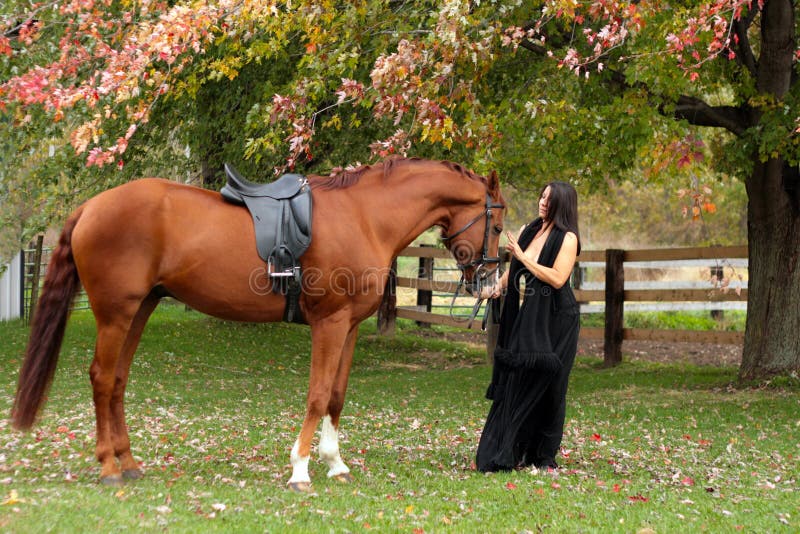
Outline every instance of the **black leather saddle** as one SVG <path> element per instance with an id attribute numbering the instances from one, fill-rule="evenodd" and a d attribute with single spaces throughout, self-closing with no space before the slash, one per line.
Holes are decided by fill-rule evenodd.
<path id="1" fill-rule="evenodd" d="M 300 258 L 311 243 L 312 199 L 307 179 L 303 176 L 295 174 L 285 174 L 272 183 L 262 184 L 253 183 L 243 178 L 234 167 L 226 163 L 225 167 L 227 182 L 220 191 L 224 199 L 229 202 L 246 206 L 250 212 L 254 223 L 257 249 L 259 255 L 267 264 L 267 273 L 274 282 L 273 289 L 282 293 L 287 293 L 289 284 L 296 282 L 298 286 L 301 280 Z"/>

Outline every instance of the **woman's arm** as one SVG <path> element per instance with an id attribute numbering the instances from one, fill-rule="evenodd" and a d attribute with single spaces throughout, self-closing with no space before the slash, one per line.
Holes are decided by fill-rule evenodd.
<path id="1" fill-rule="evenodd" d="M 508 281 L 510 269 L 507 269 L 499 279 L 495 285 L 489 288 L 485 288 L 481 296 L 483 298 L 497 298 L 501 296 L 508 284 Z M 522 233 L 526 226 L 527 225 L 522 225 L 518 231 L 515 240 L 516 241 Z M 506 232 L 510 239 L 511 237 L 510 232 Z"/>
<path id="2" fill-rule="evenodd" d="M 518 260 L 537 278 L 557 289 L 561 288 L 570 278 L 577 256 L 578 240 L 576 235 L 571 232 L 566 232 L 561 248 L 554 263 L 553 267 L 545 267 L 539 264 L 531 257 L 522 250 L 516 240 L 509 234 L 509 243 L 507 247 Z"/>

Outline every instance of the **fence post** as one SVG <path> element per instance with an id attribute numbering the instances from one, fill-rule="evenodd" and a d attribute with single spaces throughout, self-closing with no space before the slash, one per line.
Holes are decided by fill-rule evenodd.
<path id="1" fill-rule="evenodd" d="M 19 255 L 19 304 L 19 317 L 23 320 L 23 324 L 26 316 L 25 301 L 26 301 L 25 294 L 25 261 L 26 254 L 24 249 L 21 249 Z"/>
<path id="2" fill-rule="evenodd" d="M 433 280 L 434 257 L 419 257 L 418 279 L 422 279 Z M 418 308 L 424 306 L 426 312 L 430 313 L 432 310 L 432 296 L 433 294 L 431 290 L 418 290 L 416 303 Z M 419 327 L 430 328 L 431 324 L 426 322 L 418 321 L 416 323 Z M 420 247 L 432 247 L 435 245 L 427 244 L 421 244 Z"/>
<path id="3" fill-rule="evenodd" d="M 724 271 L 722 265 L 717 264 L 710 266 L 711 279 L 716 278 L 717 284 L 721 283 L 724 277 Z M 710 312 L 710 316 L 717 321 L 721 321 L 724 317 L 724 310 L 716 310 L 712 309 Z"/>
<path id="4" fill-rule="evenodd" d="M 500 312 L 502 309 L 504 297 L 499 297 L 496 299 L 487 299 L 486 304 L 486 331 L 487 361 L 493 364 L 493 355 L 497 344 L 500 326 Z M 509 256 L 507 252 L 500 251 L 500 263 L 498 266 L 498 273 L 504 272 L 504 266 Z"/>
<path id="5" fill-rule="evenodd" d="M 616 249 L 606 249 L 605 308 L 604 362 L 605 367 L 617 366 L 622 360 L 622 349 L 624 317 L 624 251 Z"/>
<path id="6" fill-rule="evenodd" d="M 392 261 L 392 266 L 389 272 L 389 276 L 378 311 L 377 319 L 378 333 L 382 335 L 394 336 L 396 325 L 397 310 L 396 303 L 397 271 L 397 258 Z"/>
<path id="7" fill-rule="evenodd" d="M 29 311 L 28 315 L 30 323 L 33 323 L 34 316 L 38 299 L 39 284 L 41 268 L 42 256 L 43 240 L 44 236 L 41 233 L 37 238 L 35 248 L 35 253 L 34 257 L 32 278 L 31 299 L 29 305 Z"/>
<path id="8" fill-rule="evenodd" d="M 579 262 L 576 261 L 574 265 L 573 270 L 571 276 L 571 285 L 574 290 L 581 290 L 584 282 L 586 268 L 581 266 Z M 579 304 L 583 304 L 583 302 L 578 302 Z"/>

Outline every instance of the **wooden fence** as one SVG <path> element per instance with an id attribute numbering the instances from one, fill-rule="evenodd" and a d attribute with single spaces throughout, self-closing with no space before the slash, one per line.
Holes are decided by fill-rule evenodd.
<path id="1" fill-rule="evenodd" d="M 645 340 L 671 342 L 692 342 L 722 344 L 743 344 L 743 332 L 715 331 L 665 330 L 633 328 L 624 328 L 624 306 L 626 302 L 716 302 L 732 301 L 747 302 L 747 288 L 725 292 L 709 283 L 706 289 L 625 289 L 625 262 L 658 262 L 663 266 L 688 260 L 702 260 L 710 263 L 709 274 L 722 268 L 726 260 L 747 258 L 748 250 L 746 246 L 720 247 L 624 250 L 613 249 L 596 251 L 582 251 L 573 278 L 575 297 L 581 303 L 600 302 L 605 304 L 605 327 L 582 327 L 581 338 L 604 340 L 604 364 L 611 366 L 621 362 L 622 343 L 626 340 Z M 410 319 L 422 324 L 438 324 L 467 329 L 467 322 L 450 316 L 432 312 L 430 304 L 433 292 L 454 293 L 458 287 L 457 282 L 431 279 L 435 260 L 452 259 L 447 250 L 425 246 L 405 248 L 399 256 L 419 258 L 419 278 L 397 276 L 396 261 L 378 315 L 380 333 L 389 334 L 393 332 L 396 318 Z M 604 289 L 581 289 L 581 263 L 604 264 L 605 276 Z M 397 306 L 396 288 L 411 288 L 417 291 L 417 306 L 410 307 Z M 488 328 L 487 351 L 491 355 L 496 339 L 496 329 Z M 481 329 L 481 321 L 479 317 L 470 327 L 474 330 Z M 505 254 L 504 263 L 509 260 Z"/>

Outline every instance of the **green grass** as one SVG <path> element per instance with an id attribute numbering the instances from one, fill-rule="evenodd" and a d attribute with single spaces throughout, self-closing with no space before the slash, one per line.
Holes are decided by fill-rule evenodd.
<path id="1" fill-rule="evenodd" d="M 650 312 L 624 312 L 624 328 L 695 330 L 700 331 L 712 331 L 716 330 L 744 332 L 745 328 L 746 312 L 737 310 L 725 310 L 721 319 L 716 319 L 712 317 L 709 311 L 672 311 Z M 581 325 L 588 327 L 604 327 L 604 313 L 581 314 Z"/>
<path id="2" fill-rule="evenodd" d="M 28 435 L 12 431 L 4 416 L 0 421 L 0 532 L 118 532 L 122 530 L 184 532 L 443 532 L 513 532 L 546 530 L 556 532 L 635 532 L 649 528 L 656 532 L 791 532 L 800 526 L 798 483 L 800 444 L 800 387 L 796 378 L 787 378 L 780 386 L 736 387 L 736 369 L 630 362 L 613 369 L 601 369 L 599 359 L 579 358 L 571 378 L 561 472 L 557 476 L 527 471 L 486 475 L 473 471 L 473 456 L 489 403 L 482 396 L 491 374 L 482 347 L 441 340 L 442 328 L 423 336 L 409 323 L 401 322 L 395 339 L 377 337 L 371 320 L 362 327 L 342 423 L 341 451 L 356 477 L 355 485 L 342 485 L 328 480 L 315 454 L 310 465 L 314 494 L 296 495 L 285 489 L 291 470 L 287 459 L 302 420 L 308 371 L 309 329 L 287 324 L 253 325 L 220 322 L 174 306 L 161 306 L 150 322 L 133 367 L 126 408 L 134 452 L 146 471 L 146 478 L 117 489 L 97 485 L 99 468 L 93 456 L 94 421 L 88 372 L 95 332 L 89 312 L 77 312 L 71 320 L 53 387 L 39 425 Z M 0 323 L 0 411 L 8 415 L 27 332 L 20 322 Z"/>

